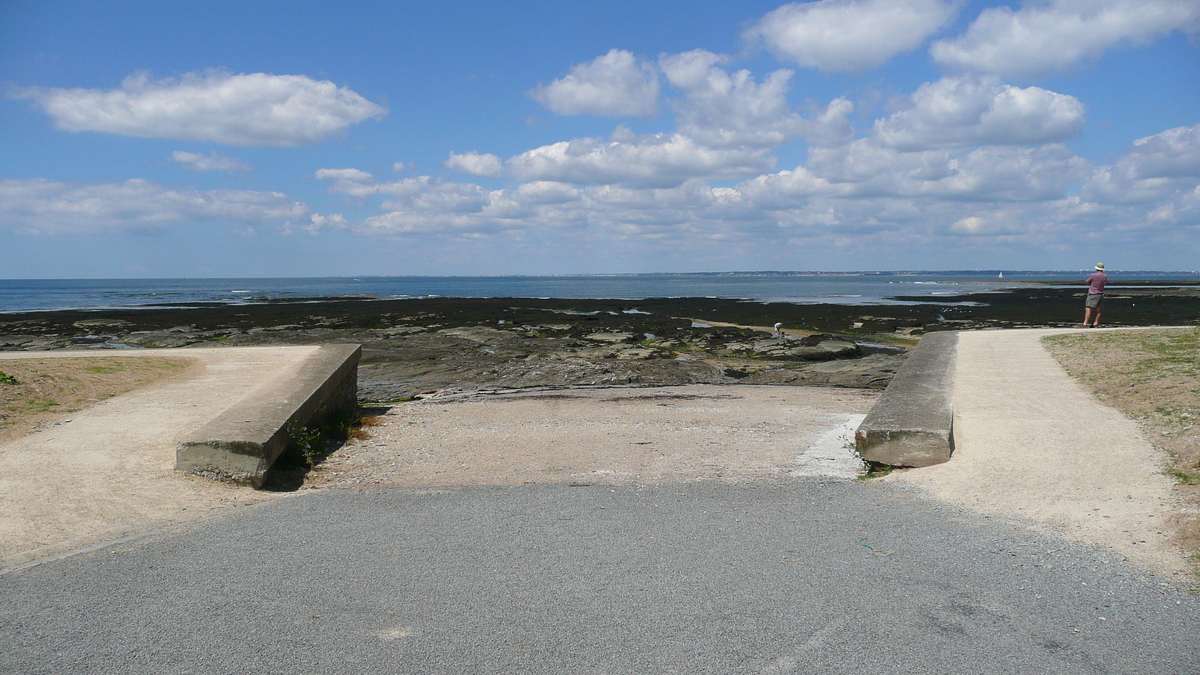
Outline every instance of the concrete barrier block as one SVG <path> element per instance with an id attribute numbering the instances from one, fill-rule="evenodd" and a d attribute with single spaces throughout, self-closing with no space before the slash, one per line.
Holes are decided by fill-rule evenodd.
<path id="1" fill-rule="evenodd" d="M 873 464 L 901 467 L 920 467 L 943 463 L 949 460 L 954 449 L 952 396 L 958 336 L 956 332 L 937 332 L 925 335 L 911 353 L 859 427 L 856 433 L 856 449 L 863 459 Z"/>
<path id="2" fill-rule="evenodd" d="M 259 487 L 267 471 L 291 441 L 289 430 L 317 425 L 333 414 L 354 412 L 357 405 L 357 371 L 362 346 L 353 344 L 323 345 L 292 373 L 286 376 L 266 393 L 239 401 L 217 418 L 202 426 L 177 444 L 175 469 Z"/>

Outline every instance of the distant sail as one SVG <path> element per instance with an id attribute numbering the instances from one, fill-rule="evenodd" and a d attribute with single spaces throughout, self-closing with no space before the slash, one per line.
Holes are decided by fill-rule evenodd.
<path id="1" fill-rule="evenodd" d="M 1003 279 L 1004 276 L 1002 272 L 1000 272 L 998 276 L 998 278 Z"/>

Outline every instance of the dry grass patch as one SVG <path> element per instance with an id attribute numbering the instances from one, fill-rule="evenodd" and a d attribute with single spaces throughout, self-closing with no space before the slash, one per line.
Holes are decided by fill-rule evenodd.
<path id="1" fill-rule="evenodd" d="M 186 370 L 194 364 L 190 359 L 141 357 L 60 357 L 29 359 L 0 359 L 0 441 L 20 436 L 47 420 L 82 409 L 105 399 L 124 393 Z"/>
<path id="2" fill-rule="evenodd" d="M 1101 401 L 1138 421 L 1146 437 L 1169 457 L 1166 470 L 1177 482 L 1192 511 L 1178 515 L 1180 544 L 1195 554 L 1200 553 L 1200 428 L 1196 425 L 1200 412 L 1200 327 L 1192 328 L 1077 333 L 1048 336 L 1043 341 L 1049 351 L 1070 374 L 1089 387 Z"/>

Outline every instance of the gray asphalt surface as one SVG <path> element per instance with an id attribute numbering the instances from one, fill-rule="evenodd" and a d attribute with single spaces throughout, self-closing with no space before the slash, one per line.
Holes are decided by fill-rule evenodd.
<path id="1" fill-rule="evenodd" d="M 806 478 L 735 485 L 702 483 L 623 487 L 547 485 L 426 490 L 322 491 L 245 508 L 211 522 L 0 576 L 0 672 L 20 673 L 1200 673 L 1200 597 L 1137 572 L 1109 552 L 1025 531 L 1002 520 L 972 516 L 881 485 Z"/>

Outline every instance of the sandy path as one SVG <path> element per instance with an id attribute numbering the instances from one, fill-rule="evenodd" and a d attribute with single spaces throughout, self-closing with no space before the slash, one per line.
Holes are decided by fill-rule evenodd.
<path id="1" fill-rule="evenodd" d="M 853 478 L 862 466 L 848 446 L 853 431 L 879 395 L 876 391 L 810 387 L 693 385 L 675 387 L 583 389 L 440 401 L 436 399 L 394 406 L 378 426 L 370 427 L 371 438 L 347 444 L 309 477 L 315 487 L 349 487 L 359 485 L 436 486 L 479 484 L 513 485 L 532 482 L 643 483 L 713 479 L 736 481 L 795 475 Z"/>
<path id="2" fill-rule="evenodd" d="M 12 567 L 34 559 L 200 517 L 228 507 L 264 501 L 274 495 L 187 476 L 174 471 L 175 445 L 178 439 L 245 397 L 251 397 L 296 368 L 317 346 L 145 350 L 103 354 L 128 358 L 147 356 L 187 357 L 203 365 L 181 376 L 118 396 L 65 417 L 70 419 L 0 445 L 0 568 Z M 0 359 L 96 356 L 96 351 L 78 352 L 0 353 Z"/>
<path id="3" fill-rule="evenodd" d="M 1173 574 L 1185 574 L 1186 560 L 1170 542 L 1168 516 L 1177 506 L 1170 479 L 1162 474 L 1163 460 L 1133 422 L 1100 402 L 1067 374 L 1039 342 L 1042 336 L 1067 331 L 1041 329 L 960 332 L 954 395 L 956 449 L 950 463 L 892 474 L 885 481 L 918 487 L 940 499 L 986 514 L 1015 518 L 1072 538 L 1112 547 L 1136 563 Z"/>

